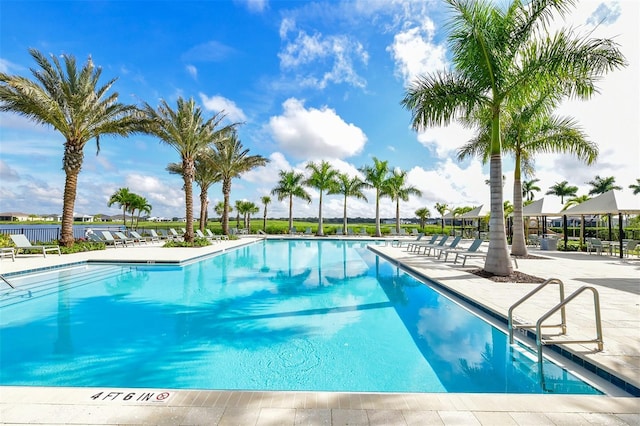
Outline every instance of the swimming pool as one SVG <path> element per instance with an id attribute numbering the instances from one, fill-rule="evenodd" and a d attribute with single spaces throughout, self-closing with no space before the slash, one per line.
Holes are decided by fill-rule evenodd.
<path id="1" fill-rule="evenodd" d="M 366 249 L 366 242 L 330 240 L 286 240 L 261 242 L 186 265 L 84 265 L 11 278 L 21 290 L 7 291 L 0 301 L 0 385 L 143 387 L 193 389 L 401 392 L 601 393 L 569 372 L 545 360 L 545 381 L 540 380 L 535 355 L 524 347 L 508 345 L 505 334 L 446 297 Z"/>

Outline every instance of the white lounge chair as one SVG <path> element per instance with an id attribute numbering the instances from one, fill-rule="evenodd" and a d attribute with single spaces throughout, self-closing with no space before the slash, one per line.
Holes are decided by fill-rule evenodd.
<path id="1" fill-rule="evenodd" d="M 3 247 L 1 248 L 0 249 L 0 260 L 4 258 L 5 257 L 10 257 L 15 263 L 15 249 L 12 247 Z"/>
<path id="2" fill-rule="evenodd" d="M 115 231 L 113 234 L 115 235 L 116 239 L 118 239 L 124 242 L 125 246 L 129 244 L 134 245 L 135 245 L 135 239 L 127 236 L 124 233 L 119 231 Z"/>
<path id="3" fill-rule="evenodd" d="M 437 256 L 439 258 L 442 251 L 448 249 L 455 249 L 459 243 L 462 239 L 462 237 L 460 236 L 456 236 L 453 240 L 448 246 L 440 245 L 435 246 L 431 247 L 429 251 L 429 255 L 431 255 L 431 251 L 433 251 L 433 256 Z"/>
<path id="4" fill-rule="evenodd" d="M 208 237 L 214 239 L 218 241 L 227 240 L 229 240 L 229 237 L 226 235 L 218 235 L 213 233 L 210 229 L 206 228 L 205 230 L 207 238 Z"/>
<path id="5" fill-rule="evenodd" d="M 160 242 L 161 238 L 161 237 L 155 230 L 151 229 L 146 231 L 149 235 L 152 243 L 153 242 Z"/>
<path id="6" fill-rule="evenodd" d="M 110 231 L 101 231 L 101 232 L 103 236 L 101 239 L 102 243 L 103 242 L 107 245 L 113 245 L 115 249 L 119 245 L 125 245 L 125 243 L 123 240 L 114 238 Z"/>
<path id="7" fill-rule="evenodd" d="M 145 237 L 141 236 L 138 232 L 134 231 L 129 231 L 129 233 L 135 242 L 137 242 L 141 244 L 143 243 L 146 244 L 150 241 L 151 241 L 151 237 Z"/>
<path id="8" fill-rule="evenodd" d="M 45 258 L 47 252 L 52 252 L 57 251 L 58 255 L 61 255 L 60 247 L 57 245 L 32 245 L 31 243 L 24 234 L 11 234 L 10 237 L 15 245 L 15 249 L 22 249 L 26 251 L 34 250 L 41 251 Z"/>

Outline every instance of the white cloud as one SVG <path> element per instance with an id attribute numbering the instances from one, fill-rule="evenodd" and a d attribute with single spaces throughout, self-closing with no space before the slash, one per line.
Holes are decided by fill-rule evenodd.
<path id="1" fill-rule="evenodd" d="M 344 35 L 330 36 L 323 36 L 320 32 L 310 35 L 300 29 L 294 41 L 289 41 L 278 55 L 281 66 L 284 70 L 291 70 L 298 74 L 298 79 L 301 85 L 323 89 L 330 83 L 346 83 L 353 86 L 362 88 L 366 86 L 366 80 L 356 72 L 356 63 L 366 65 L 369 57 L 362 44 Z M 281 36 L 286 36 L 293 28 L 294 24 L 289 20 L 285 20 L 281 23 L 280 32 Z M 330 70 L 322 72 L 324 63 L 332 64 Z"/>
<path id="2" fill-rule="evenodd" d="M 200 98 L 205 108 L 210 111 L 219 112 L 223 111 L 228 119 L 233 122 L 241 122 L 246 121 L 247 118 L 243 111 L 231 100 L 218 95 L 210 97 L 202 93 L 199 93 Z"/>
<path id="3" fill-rule="evenodd" d="M 475 134 L 474 130 L 465 127 L 457 122 L 453 122 L 445 127 L 431 127 L 422 132 L 419 132 L 417 138 L 420 143 L 428 149 L 434 152 L 438 158 L 442 159 L 457 155 L 456 154 L 457 149 L 468 142 Z"/>
<path id="4" fill-rule="evenodd" d="M 294 98 L 290 98 L 283 103 L 284 111 L 282 115 L 271 117 L 268 126 L 275 140 L 284 152 L 297 158 L 343 158 L 355 155 L 361 152 L 367 140 L 366 136 L 363 131 L 352 123 L 347 123 L 332 109 L 325 107 L 321 109 L 311 108 L 305 108 L 303 102 Z"/>
<path id="5" fill-rule="evenodd" d="M 194 46 L 188 50 L 182 55 L 182 59 L 186 61 L 199 62 L 221 62 L 234 52 L 234 49 L 220 42 L 213 40 Z"/>
<path id="6" fill-rule="evenodd" d="M 6 162 L 0 159 L 0 180 L 7 182 L 14 182 L 19 180 L 19 175 L 16 170 L 12 169 Z"/>
<path id="7" fill-rule="evenodd" d="M 268 0 L 234 0 L 235 3 L 241 4 L 245 6 L 250 12 L 255 13 L 260 13 L 266 10 L 268 6 Z"/>
<path id="8" fill-rule="evenodd" d="M 197 79 L 198 73 L 198 71 L 196 67 L 192 65 L 187 65 L 186 68 L 187 72 L 190 74 L 192 78 Z"/>
<path id="9" fill-rule="evenodd" d="M 445 56 L 446 50 L 444 44 L 435 44 L 433 41 L 435 30 L 435 26 L 432 20 L 425 16 L 421 26 L 417 26 L 406 29 L 396 34 L 393 43 L 386 49 L 391 53 L 396 65 L 396 72 L 403 79 L 406 87 L 419 75 L 442 70 L 448 66 Z"/>

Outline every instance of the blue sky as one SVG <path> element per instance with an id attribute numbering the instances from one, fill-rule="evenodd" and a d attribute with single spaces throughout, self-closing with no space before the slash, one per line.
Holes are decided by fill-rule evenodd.
<path id="1" fill-rule="evenodd" d="M 409 172 L 409 181 L 424 193 L 401 204 L 401 216 L 413 218 L 415 209 L 427 206 L 435 217 L 434 203 L 446 203 L 452 206 L 475 206 L 489 203 L 488 168 L 475 160 L 455 161 L 455 151 L 473 135 L 457 124 L 417 133 L 410 129 L 410 113 L 399 106 L 406 86 L 419 74 L 449 67 L 445 28 L 446 12 L 441 1 L 385 0 L 333 1 L 43 1 L 1 0 L 0 5 L 0 71 L 27 76 L 34 63 L 27 50 L 33 47 L 48 55 L 72 54 L 83 64 L 89 55 L 103 70 L 103 82 L 118 77 L 115 87 L 121 102 L 157 105 L 162 98 L 173 106 L 178 97 L 193 98 L 211 115 L 224 109 L 230 120 L 246 122 L 239 130 L 240 139 L 250 152 L 270 158 L 270 164 L 233 181 L 230 199 L 256 202 L 276 185 L 279 170 L 304 170 L 305 162 L 326 159 L 343 172 L 354 174 L 375 156 Z M 586 194 L 595 175 L 612 176 L 626 190 L 640 175 L 640 95 L 638 59 L 640 5 L 632 0 L 610 2 L 583 0 L 565 22 L 555 22 L 598 37 L 615 37 L 630 65 L 603 78 L 600 93 L 588 102 L 565 101 L 558 113 L 574 116 L 601 149 L 597 164 L 587 167 L 567 156 L 543 155 L 536 158 L 536 175 L 543 193 L 556 182 L 566 180 L 580 188 L 579 195 Z M 75 208 L 77 214 L 118 214 L 119 207 L 107 208 L 107 199 L 123 186 L 147 198 L 155 216 L 184 216 L 184 197 L 181 179 L 164 171 L 167 163 L 179 161 L 177 153 L 150 136 L 133 135 L 127 138 L 103 138 L 97 157 L 94 141 L 87 143 Z M 64 174 L 61 168 L 64 141 L 59 133 L 4 112 L 0 116 L 0 211 L 42 214 L 61 213 Z M 373 193 L 369 193 L 369 202 L 349 199 L 349 216 L 374 217 Z M 311 189 L 312 203 L 294 201 L 295 217 L 317 216 L 317 192 Z M 323 217 L 342 217 L 342 197 L 326 196 Z M 505 157 L 503 167 L 506 178 L 505 199 L 512 199 L 513 159 Z M 273 197 L 269 216 L 287 217 L 287 205 Z M 394 217 L 395 205 L 388 199 L 381 203 L 382 217 Z M 222 199 L 219 183 L 208 190 L 211 206 Z"/>

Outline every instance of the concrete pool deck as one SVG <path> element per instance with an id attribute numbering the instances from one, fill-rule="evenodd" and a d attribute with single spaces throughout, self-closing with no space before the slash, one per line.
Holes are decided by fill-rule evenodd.
<path id="1" fill-rule="evenodd" d="M 462 425 L 533 424 L 640 424 L 640 399 L 627 396 L 528 395 L 482 394 L 393 394 L 302 392 L 237 392 L 197 390 L 23 387 L 0 386 L 0 422 L 14 424 L 227 424 L 250 425 L 318 424 L 335 425 L 357 424 L 386 425 L 458 424 Z M 635 387 L 640 386 L 640 258 L 623 259 L 582 253 L 544 252 L 533 249 L 531 253 L 545 259 L 518 259 L 519 271 L 544 278 L 560 278 L 565 284 L 567 295 L 582 285 L 594 286 L 600 294 L 605 351 L 594 353 L 595 344 L 565 345 L 570 352 L 605 371 L 610 372 Z M 481 259 L 471 259 L 465 267 L 409 253 L 403 248 L 381 245 L 375 250 L 417 274 L 428 276 L 450 290 L 498 315 L 505 316 L 509 306 L 535 286 L 530 284 L 495 283 L 467 272 L 482 265 Z M 157 244 L 59 256 L 18 256 L 15 262 L 5 258 L 0 261 L 0 274 L 16 272 L 91 260 L 160 262 L 183 261 L 236 247 L 260 239 L 253 236 L 196 249 L 164 249 Z M 594 334 L 592 299 L 588 293 L 575 300 L 567 311 L 568 335 L 592 338 Z M 548 288 L 517 312 L 518 317 L 535 320 L 545 310 L 557 303 L 557 288 Z"/>

